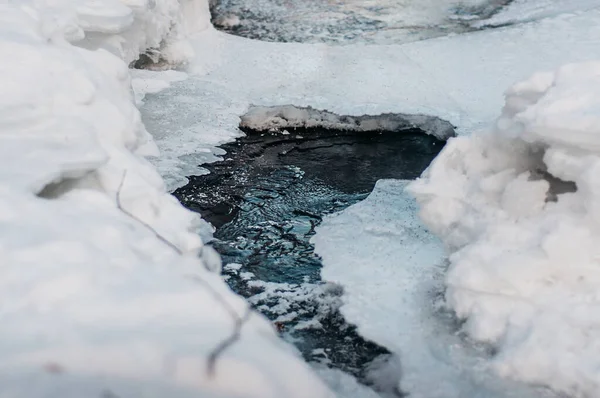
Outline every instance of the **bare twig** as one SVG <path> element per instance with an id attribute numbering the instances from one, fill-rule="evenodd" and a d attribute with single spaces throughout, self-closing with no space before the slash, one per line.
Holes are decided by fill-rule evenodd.
<path id="1" fill-rule="evenodd" d="M 241 317 L 218 292 L 207 282 L 197 275 L 191 275 L 191 278 L 195 281 L 202 284 L 230 315 L 234 321 L 234 329 L 231 335 L 229 336 L 216 346 L 208 356 L 207 374 L 213 378 L 217 361 L 219 357 L 224 351 L 235 343 L 240 337 L 242 328 L 253 312 L 249 306 L 246 307 L 244 314 Z M 116 193 L 116 200 L 117 206 L 120 210 L 131 218 L 137 221 L 143 225 L 157 237 L 161 241 L 170 247 L 180 255 L 184 253 L 180 249 L 157 232 L 154 228 L 125 209 L 122 204 L 121 197 L 121 192 L 125 181 L 127 170 L 125 170 L 123 176 Z"/>
<path id="2" fill-rule="evenodd" d="M 241 330 L 244 325 L 251 315 L 252 311 L 249 306 L 245 308 L 244 316 L 235 318 L 235 322 L 234 329 L 231 335 L 221 342 L 210 354 L 208 358 L 208 373 L 213 378 L 216 366 L 216 362 L 221 354 L 228 348 L 238 341 L 241 336 Z"/>
<path id="3" fill-rule="evenodd" d="M 158 233 L 153 227 L 134 215 L 123 207 L 121 199 L 121 192 L 126 178 L 127 170 L 124 170 L 122 178 L 116 193 L 116 201 L 118 209 L 130 217 L 143 225 L 150 231 L 161 241 L 170 247 L 179 254 L 183 254 L 182 250 L 181 250 L 174 244 Z"/>
<path id="4" fill-rule="evenodd" d="M 196 275 L 190 275 L 191 279 L 203 285 L 223 307 L 227 311 L 234 321 L 234 328 L 233 332 L 213 349 L 209 355 L 207 361 L 207 373 L 209 377 L 214 377 L 216 367 L 216 363 L 219 357 L 226 350 L 239 340 L 243 326 L 249 319 L 252 313 L 252 310 L 248 305 L 245 309 L 244 313 L 241 317 L 235 310 L 208 282 Z"/>

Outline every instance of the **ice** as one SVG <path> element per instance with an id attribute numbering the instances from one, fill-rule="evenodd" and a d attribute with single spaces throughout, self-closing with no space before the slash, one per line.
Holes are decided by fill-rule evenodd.
<path id="1" fill-rule="evenodd" d="M 416 202 L 404 191 L 408 181 L 380 180 L 371 194 L 367 199 L 339 213 L 326 217 L 312 240 L 316 252 L 322 256 L 324 265 L 322 276 L 324 280 L 342 285 L 344 289 L 342 313 L 348 322 L 356 325 L 361 335 L 384 346 L 400 357 L 401 368 L 390 373 L 399 381 L 398 389 L 418 398 L 507 397 L 542 397 L 543 392 L 497 378 L 487 367 L 489 356 L 484 347 L 475 347 L 458 334 L 458 327 L 440 307 L 440 297 L 443 292 L 443 275 L 446 266 L 442 243 L 427 231 L 418 219 Z M 389 376 L 381 379 L 388 382 L 393 378 Z"/>
<path id="2" fill-rule="evenodd" d="M 172 83 L 186 80 L 188 77 L 187 73 L 173 70 L 168 70 L 160 72 L 156 71 L 134 69 L 136 70 L 131 70 L 132 81 L 131 82 L 135 98 L 135 102 L 137 106 L 143 105 L 144 98 L 148 94 L 155 94 L 170 87 Z"/>
<path id="3" fill-rule="evenodd" d="M 452 124 L 434 117 L 430 117 L 423 115 L 403 115 L 399 114 L 379 115 L 375 117 L 363 116 L 355 117 L 344 115 L 337 115 L 330 112 L 317 110 L 310 107 L 304 108 L 288 105 L 286 106 L 264 107 L 256 106 L 252 107 L 241 118 L 240 127 L 261 131 L 265 130 L 280 129 L 311 128 L 315 127 L 351 131 L 374 132 L 385 130 L 399 132 L 409 129 L 419 129 L 441 140 L 445 140 L 454 135 L 454 130 Z"/>
<path id="4" fill-rule="evenodd" d="M 422 217 L 430 229 L 442 238 L 450 254 L 450 266 L 446 279 L 446 303 L 458 316 L 466 321 L 464 329 L 472 338 L 491 344 L 498 351 L 492 362 L 494 370 L 504 376 L 550 387 L 573 397 L 595 396 L 600 389 L 598 330 L 600 274 L 597 269 L 599 208 L 597 204 L 600 190 L 596 171 L 600 160 L 600 102 L 597 95 L 600 84 L 600 62 L 566 65 L 553 72 L 540 72 L 506 91 L 505 105 L 493 131 L 451 140 L 423 177 L 410 187 L 419 200 Z"/>
<path id="5" fill-rule="evenodd" d="M 498 26 L 535 21 L 543 18 L 554 17 L 561 14 L 576 12 L 580 12 L 583 10 L 590 10 L 600 6 L 600 0 L 572 0 L 566 1 L 544 0 L 514 0 L 490 18 L 474 22 L 472 25 L 477 27 Z"/>
<path id="6" fill-rule="evenodd" d="M 331 392 L 277 335 L 267 320 L 249 309 L 249 304 L 231 292 L 219 275 L 221 262 L 215 251 L 204 245 L 198 233 L 206 235 L 206 224 L 166 192 L 164 181 L 143 155 L 156 154 L 156 146 L 142 124 L 131 90 L 127 51 L 117 53 L 119 57 L 102 48 L 91 51 L 70 44 L 68 40 L 91 34 L 92 22 L 109 37 L 123 39 L 142 25 L 148 29 L 162 23 L 161 7 L 169 2 L 127 2 L 135 13 L 134 22 L 127 22 L 124 3 L 80 1 L 12 1 L 0 3 L 0 92 L 0 357 L 0 396 L 17 397 L 145 396 L 150 397 L 333 397 Z M 142 48 L 149 43 L 134 35 L 122 48 Z M 140 13 L 158 18 L 140 24 Z M 154 38 L 160 43 L 169 33 L 164 31 Z M 84 10 L 91 19 L 79 18 Z"/>

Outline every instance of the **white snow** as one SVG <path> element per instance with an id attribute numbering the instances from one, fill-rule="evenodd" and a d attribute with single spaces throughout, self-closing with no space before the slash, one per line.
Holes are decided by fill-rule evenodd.
<path id="1" fill-rule="evenodd" d="M 192 56 L 186 37 L 193 33 L 206 29 L 210 24 L 210 16 L 207 2 L 203 0 L 116 0 L 6 0 L 7 3 L 21 8 L 38 19 L 39 27 L 47 37 L 63 37 L 81 47 L 92 49 L 103 48 L 122 58 L 127 64 L 137 59 L 139 55 L 149 51 L 156 59 L 161 58 L 168 62 L 177 63 L 182 62 L 186 56 Z"/>
<path id="2" fill-rule="evenodd" d="M 451 140 L 423 177 L 412 185 L 411 190 L 420 201 L 422 218 L 431 230 L 443 239 L 450 253 L 450 268 L 446 277 L 446 304 L 461 318 L 466 319 L 465 330 L 475 339 L 493 344 L 499 351 L 492 364 L 500 374 L 533 383 L 544 384 L 574 397 L 595 396 L 600 391 L 599 298 L 600 284 L 598 236 L 600 217 L 599 199 L 600 189 L 596 171 L 600 164 L 600 62 L 567 65 L 554 72 L 537 73 L 527 80 L 516 84 L 506 92 L 506 103 L 493 131 Z"/>
<path id="3" fill-rule="evenodd" d="M 197 215 L 184 209 L 165 189 L 163 180 L 142 155 L 158 154 L 142 123 L 131 92 L 129 71 L 125 62 L 104 49 L 89 51 L 67 42 L 95 30 L 124 44 L 118 54 L 127 60 L 152 37 L 160 43 L 169 32 L 155 28 L 167 2 L 114 2 L 84 1 L 11 1 L 0 4 L 0 91 L 0 358 L 0 396 L 12 397 L 146 396 L 151 397 L 329 397 L 334 396 L 284 342 L 280 341 L 268 321 L 248 309 L 248 304 L 230 291 L 219 275 L 220 257 L 201 241 L 196 229 L 205 227 Z M 149 35 L 137 37 L 140 28 Z M 231 336 L 232 344 L 223 344 Z"/>

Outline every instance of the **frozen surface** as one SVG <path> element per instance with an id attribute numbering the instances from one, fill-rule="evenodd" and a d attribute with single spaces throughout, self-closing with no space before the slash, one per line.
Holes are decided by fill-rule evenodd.
<path id="1" fill-rule="evenodd" d="M 129 71 L 123 60 L 104 50 L 89 51 L 69 44 L 79 28 L 82 35 L 94 31 L 126 36 L 137 22 L 136 12 L 153 12 L 145 1 L 109 2 L 44 2 L 13 1 L 0 3 L 0 52 L 4 55 L 0 67 L 0 312 L 0 396 L 13 397 L 143 396 L 148 397 L 331 397 L 331 393 L 277 336 L 267 320 L 248 310 L 248 304 L 228 289 L 218 274 L 221 263 L 216 253 L 204 245 L 196 231 L 205 226 L 196 215 L 184 209 L 165 189 L 164 181 L 143 155 L 156 155 L 156 147 L 142 124 L 131 92 Z M 73 19 L 62 19 L 66 15 L 79 15 Z"/>
<path id="2" fill-rule="evenodd" d="M 423 177 L 410 187 L 421 205 L 421 216 L 431 230 L 442 238 L 450 254 L 450 266 L 446 279 L 446 304 L 465 322 L 464 329 L 472 338 L 492 345 L 498 351 L 493 361 L 494 370 L 504 376 L 549 386 L 574 397 L 596 397 L 600 388 L 600 330 L 600 303 L 598 295 L 600 288 L 598 233 L 600 224 L 598 168 L 600 164 L 600 62 L 567 65 L 554 72 L 537 73 L 527 80 L 516 84 L 506 92 L 505 105 L 493 131 L 451 140 Z"/>
<path id="3" fill-rule="evenodd" d="M 586 61 L 600 57 L 600 9 L 596 8 L 582 12 L 576 12 L 526 24 L 400 45 L 370 46 L 353 45 L 334 47 L 318 44 L 276 43 L 259 42 L 223 34 L 211 29 L 194 36 L 191 42 L 197 56 L 188 69 L 189 79 L 147 99 L 142 111 L 147 128 L 155 138 L 162 153 L 161 158 L 153 160 L 172 189 L 185 183 L 184 175 L 204 173 L 197 165 L 215 159 L 215 146 L 239 136 L 239 118 L 252 106 L 292 105 L 330 111 L 340 115 L 395 113 L 436 116 L 457 126 L 460 135 L 492 124 L 503 102 L 503 93 L 506 87 L 538 70 L 554 69 L 567 61 Z"/>
<path id="4" fill-rule="evenodd" d="M 408 182 L 395 180 L 380 180 L 371 194 L 367 199 L 339 213 L 326 217 L 312 240 L 316 251 L 323 259 L 322 279 L 341 284 L 344 288 L 342 312 L 348 322 L 355 324 L 362 335 L 386 347 L 400 357 L 401 369 L 396 368 L 385 380 L 395 377 L 401 390 L 417 398 L 505 397 L 544 397 L 546 392 L 527 388 L 521 385 L 500 379 L 487 369 L 489 354 L 484 346 L 479 347 L 464 339 L 450 316 L 443 311 L 439 304 L 443 288 L 443 274 L 446 268 L 442 243 L 427 231 L 418 219 L 416 203 L 404 190 Z"/>
<path id="5" fill-rule="evenodd" d="M 600 6 L 600 0 L 570 0 L 566 1 L 548 0 L 514 0 L 490 18 L 474 21 L 472 25 L 478 27 L 507 25 L 538 20 L 543 18 L 554 17 L 561 14 L 581 11 L 596 8 Z"/>
<path id="6" fill-rule="evenodd" d="M 143 105 L 144 99 L 147 94 L 155 94 L 170 87 L 172 83 L 186 80 L 188 77 L 187 73 L 179 71 L 171 70 L 162 71 L 162 72 L 140 69 L 133 69 L 130 71 L 131 75 L 131 83 L 134 94 L 136 106 L 139 106 Z"/>
<path id="7" fill-rule="evenodd" d="M 210 25 L 207 1 L 201 0 L 188 0 L 181 2 L 177 0 L 7 0 L 3 3 L 21 7 L 30 14 L 42 13 L 46 16 L 40 20 L 40 29 L 49 37 L 61 37 L 84 48 L 93 49 L 103 48 L 122 58 L 128 64 L 137 59 L 139 55 L 148 52 L 152 57 L 174 63 L 183 62 L 192 52 L 186 40 L 187 35 L 206 29 Z"/>

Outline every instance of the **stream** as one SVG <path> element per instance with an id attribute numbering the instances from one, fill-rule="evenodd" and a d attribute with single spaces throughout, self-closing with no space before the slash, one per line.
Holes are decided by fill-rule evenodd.
<path id="1" fill-rule="evenodd" d="M 365 369 L 375 360 L 389 354 L 386 349 L 362 338 L 352 325 L 346 323 L 338 311 L 343 293 L 341 286 L 323 282 L 320 277 L 321 261 L 314 253 L 310 238 L 325 215 L 342 210 L 366 197 L 380 178 L 412 179 L 417 178 L 442 148 L 444 142 L 415 128 L 402 131 L 353 132 L 315 128 L 301 129 L 264 132 L 245 129 L 246 136 L 221 147 L 227 152 L 223 161 L 203 166 L 211 170 L 209 175 L 189 177 L 189 183 L 174 192 L 183 205 L 198 213 L 217 228 L 211 245 L 222 255 L 224 267 L 224 277 L 235 292 L 247 298 L 254 308 L 272 320 L 284 339 L 294 344 L 308 362 L 317 362 L 352 374 L 360 381 L 365 381 Z"/>

